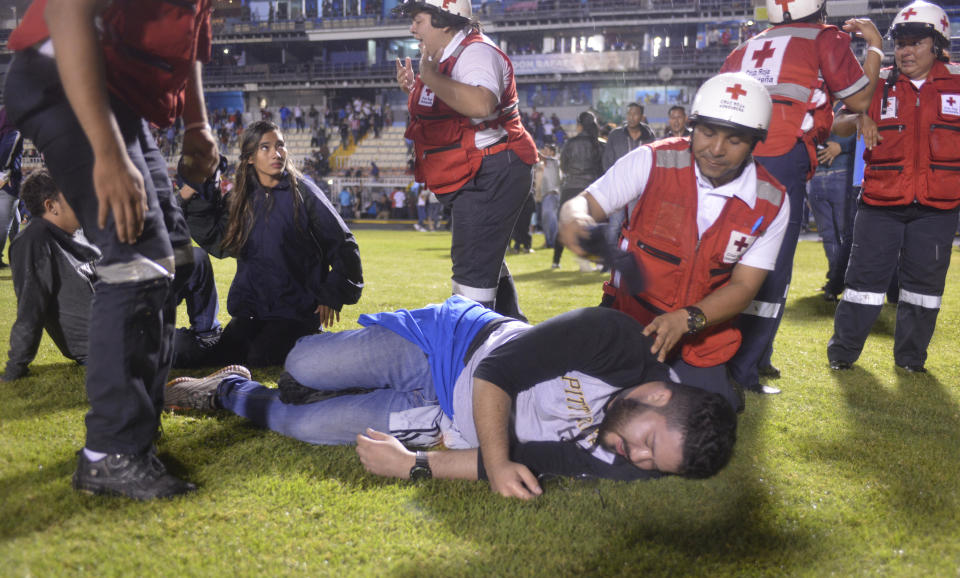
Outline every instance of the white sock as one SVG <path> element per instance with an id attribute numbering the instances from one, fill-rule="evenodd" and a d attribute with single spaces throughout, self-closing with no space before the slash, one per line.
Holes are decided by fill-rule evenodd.
<path id="1" fill-rule="evenodd" d="M 83 451 L 88 460 L 92 462 L 96 462 L 101 460 L 107 456 L 107 453 L 96 452 L 89 449 L 85 447 Z"/>

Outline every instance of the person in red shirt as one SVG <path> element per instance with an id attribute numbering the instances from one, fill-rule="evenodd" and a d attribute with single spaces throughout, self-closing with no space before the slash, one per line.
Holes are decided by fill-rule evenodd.
<path id="1" fill-rule="evenodd" d="M 889 34 L 895 41 L 894 67 L 882 70 L 883 86 L 876 91 L 866 114 L 840 114 L 835 123 L 835 132 L 846 137 L 859 128 L 866 145 L 863 188 L 855 225 L 843 295 L 835 314 L 835 330 L 826 350 L 832 370 L 849 370 L 860 355 L 870 330 L 881 310 L 892 276 L 898 271 L 900 286 L 894 342 L 894 363 L 908 372 L 924 373 L 928 345 L 933 336 L 947 274 L 960 203 L 960 66 L 949 61 L 949 21 L 944 10 L 935 4 L 917 0 L 900 11 L 892 23 Z"/>
<path id="2" fill-rule="evenodd" d="M 882 54 L 882 37 L 874 24 L 868 18 L 847 20 L 842 29 L 824 24 L 827 0 L 766 0 L 767 13 L 773 26 L 741 44 L 727 58 L 720 72 L 743 72 L 764 83 L 773 100 L 773 120 L 766 140 L 753 151 L 754 158 L 786 188 L 791 206 L 790 220 L 774 270 L 766 278 L 754 301 L 738 319 L 737 324 L 743 334 L 743 345 L 728 365 L 732 378 L 746 389 L 760 393 L 779 393 L 780 389 L 760 383 L 760 376 L 779 377 L 779 371 L 771 364 L 772 346 L 782 315 L 790 282 L 794 255 L 799 236 L 806 184 L 816 163 L 814 110 L 833 99 L 842 100 L 850 110 L 863 111 L 869 105 L 877 80 Z M 862 69 L 850 47 L 850 34 L 862 37 L 869 45 Z"/>
<path id="3" fill-rule="evenodd" d="M 77 0 L 35 0 L 9 39 L 9 47 L 16 52 L 6 75 L 5 96 L 9 116 L 42 153 L 55 182 L 76 213 L 88 237 L 102 251 L 90 320 L 86 386 L 91 409 L 86 417 L 86 444 L 78 453 L 78 465 L 72 481 L 74 489 L 89 493 L 122 495 L 143 501 L 194 491 L 195 486 L 168 473 L 154 447 L 164 400 L 164 387 L 172 358 L 177 288 L 188 278 L 193 256 L 187 225 L 174 199 L 166 164 L 150 133 L 148 122 L 164 128 L 181 116 L 186 127 L 183 139 L 184 178 L 200 183 L 215 171 L 220 156 L 207 122 L 201 83 L 201 62 L 210 59 L 210 0 L 188 2 Z"/>

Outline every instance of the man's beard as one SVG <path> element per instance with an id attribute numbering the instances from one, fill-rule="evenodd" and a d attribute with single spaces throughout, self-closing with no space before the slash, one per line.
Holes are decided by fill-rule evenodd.
<path id="1" fill-rule="evenodd" d="M 654 409 L 654 407 L 632 398 L 620 397 L 612 401 L 608 407 L 605 415 L 598 429 L 598 433 L 597 440 L 602 447 L 613 453 L 616 453 L 616 448 L 607 446 L 605 440 L 608 433 L 616 433 L 624 427 L 630 420 L 646 411 Z"/>

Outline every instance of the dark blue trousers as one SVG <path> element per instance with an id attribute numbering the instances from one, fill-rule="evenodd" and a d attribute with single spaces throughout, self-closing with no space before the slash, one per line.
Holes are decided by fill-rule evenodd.
<path id="1" fill-rule="evenodd" d="M 745 387 L 759 383 L 758 367 L 770 364 L 773 342 L 783 314 L 783 310 L 792 275 L 793 261 L 801 227 L 802 211 L 806 190 L 806 176 L 809 170 L 809 157 L 805 146 L 800 141 L 787 153 L 778 157 L 755 157 L 757 161 L 786 188 L 790 206 L 790 217 L 774 270 L 769 273 L 754 300 L 745 312 L 738 316 L 735 324 L 742 332 L 743 342 L 738 352 L 727 364 L 732 378 Z"/>
<path id="2" fill-rule="evenodd" d="M 846 287 L 835 314 L 835 329 L 827 350 L 829 360 L 851 363 L 857 360 L 873 325 L 882 308 L 893 275 L 899 270 L 900 286 L 894 344 L 894 360 L 897 365 L 923 366 L 927 356 L 927 348 L 934 332 L 952 251 L 952 239 L 957 226 L 958 210 L 940 210 L 916 204 L 904 206 L 878 207 L 861 203 L 855 222 L 853 244 L 846 276 Z"/>
<path id="3" fill-rule="evenodd" d="M 169 179 L 160 179 L 154 164 L 164 159 L 144 148 L 145 126 L 140 118 L 119 101 L 111 104 L 129 156 L 143 177 L 148 204 L 142 236 L 133 245 L 119 242 L 111 215 L 104 230 L 97 227 L 98 203 L 93 184 L 94 153 L 64 94 L 53 59 L 28 50 L 15 56 L 7 72 L 4 96 L 10 118 L 43 154 L 48 168 L 79 219 L 87 237 L 103 251 L 91 314 L 89 353 L 86 380 L 90 409 L 86 417 L 87 434 L 86 448 L 105 453 L 140 453 L 149 449 L 158 431 L 164 388 L 171 360 L 175 303 L 171 289 L 174 269 L 174 253 L 166 222 L 177 218 L 163 212 L 174 207 Z"/>

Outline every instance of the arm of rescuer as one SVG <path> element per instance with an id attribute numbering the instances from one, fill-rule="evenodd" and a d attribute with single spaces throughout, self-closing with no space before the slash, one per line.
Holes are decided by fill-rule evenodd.
<path id="1" fill-rule="evenodd" d="M 499 96 L 494 94 L 491 90 L 481 86 L 473 86 L 460 82 L 440 73 L 438 68 L 444 49 L 440 48 L 432 54 L 424 54 L 420 62 L 420 77 L 424 84 L 434 92 L 438 98 L 462 115 L 471 118 L 483 118 L 493 115 L 499 102 Z"/>
<path id="2" fill-rule="evenodd" d="M 729 282 L 701 300 L 690 305 L 697 307 L 703 312 L 707 322 L 707 327 L 727 321 L 743 311 L 755 297 L 767 274 L 767 270 L 742 264 L 735 265 Z M 589 228 L 597 223 L 607 220 L 607 215 L 593 196 L 585 191 L 562 206 L 560 213 L 559 236 L 564 245 L 580 256 L 587 256 L 579 242 L 587 236 Z M 657 334 L 650 351 L 663 363 L 667 355 L 688 332 L 688 312 L 683 308 L 655 317 L 644 329 L 644 335 Z"/>
<path id="3" fill-rule="evenodd" d="M 845 21 L 842 30 L 862 38 L 867 42 L 868 48 L 862 66 L 865 75 L 869 82 L 866 87 L 843 100 L 845 107 L 854 112 L 865 112 L 870 105 L 878 82 L 880 68 L 882 61 L 882 56 L 869 48 L 883 49 L 883 39 L 875 24 L 869 18 L 856 18 Z"/>
<path id="4" fill-rule="evenodd" d="M 54 47 L 58 72 L 68 100 L 93 150 L 94 156 L 93 182 L 99 205 L 98 224 L 102 229 L 106 226 L 109 213 L 113 215 L 118 239 L 122 242 L 133 244 L 142 232 L 146 207 L 146 195 L 142 176 L 128 156 L 119 127 L 109 105 L 103 58 L 95 26 L 95 18 L 107 4 L 107 0 L 49 0 L 44 15 Z"/>
<path id="5" fill-rule="evenodd" d="M 182 114 L 185 129 L 183 137 L 182 154 L 182 175 L 188 182 L 201 183 L 216 173 L 220 158 L 218 146 L 208 124 L 202 84 L 202 63 L 196 60 L 190 75 L 185 92 L 184 108 Z"/>
<path id="6" fill-rule="evenodd" d="M 832 128 L 832 132 L 840 137 L 846 137 L 856 133 L 863 138 L 866 149 L 871 149 L 884 139 L 879 133 L 876 122 L 866 113 L 860 114 L 855 114 L 842 110 L 835 118 Z"/>

